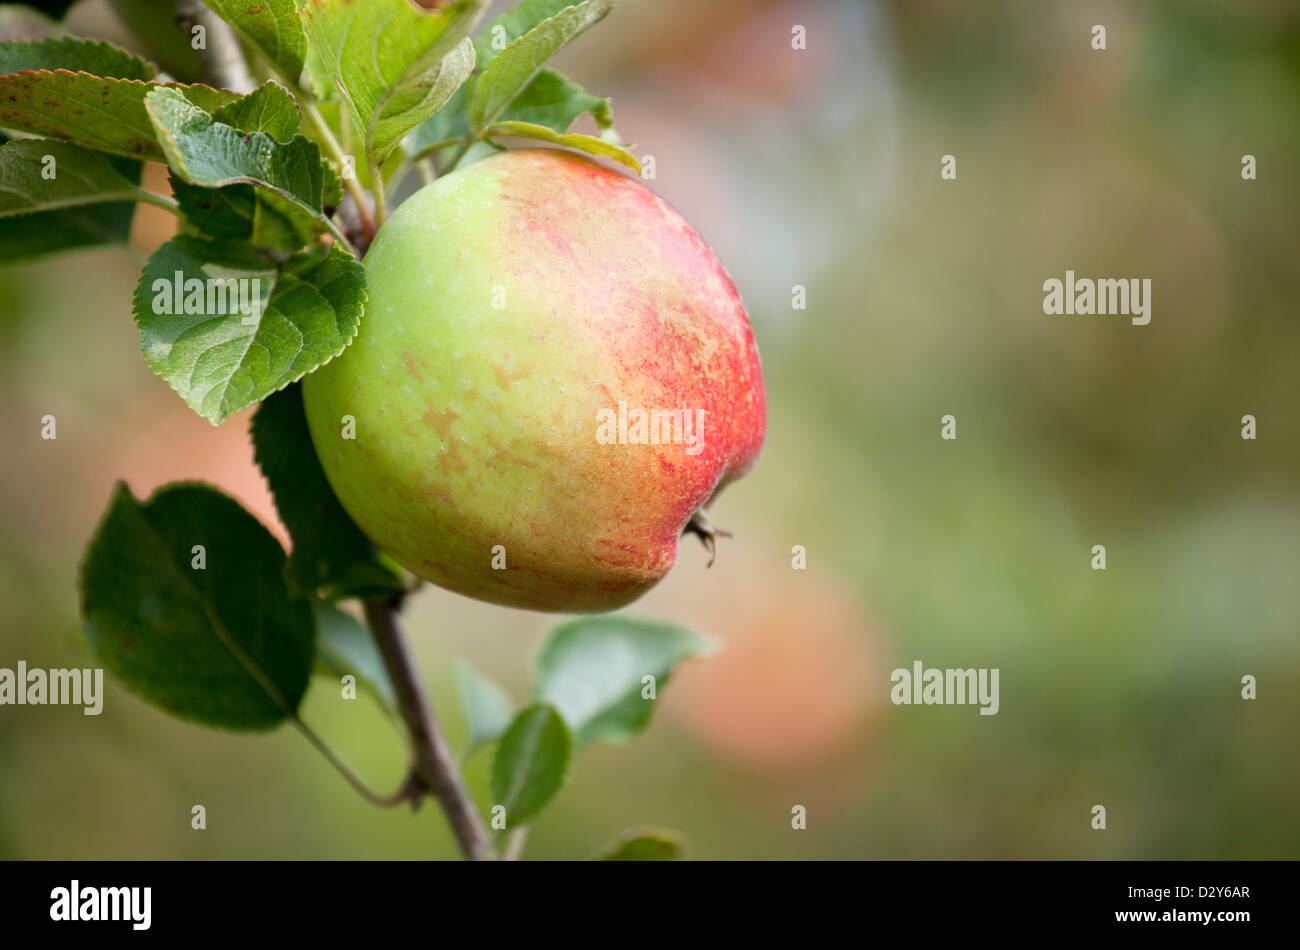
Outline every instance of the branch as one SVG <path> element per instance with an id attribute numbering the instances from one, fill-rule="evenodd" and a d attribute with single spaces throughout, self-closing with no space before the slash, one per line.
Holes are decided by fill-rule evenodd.
<path id="1" fill-rule="evenodd" d="M 341 174 L 347 171 L 345 163 L 346 154 L 316 106 L 301 85 L 294 83 L 292 88 L 307 120 L 319 137 L 319 143 L 339 168 Z M 361 244 L 359 249 L 363 254 L 375 236 L 376 227 L 364 192 L 354 174 L 342 175 L 342 181 L 353 200 L 357 217 L 364 239 L 355 243 Z"/>
<path id="2" fill-rule="evenodd" d="M 412 774 L 420 790 L 431 794 L 436 798 L 445 814 L 464 856 L 472 861 L 494 858 L 486 830 L 466 789 L 447 742 L 419 678 L 418 672 L 400 627 L 399 615 L 402 595 L 385 600 L 368 600 L 364 602 L 365 615 L 396 691 L 399 710 L 408 728 L 414 747 Z"/>
<path id="3" fill-rule="evenodd" d="M 509 861 L 517 861 L 521 858 L 524 848 L 528 830 L 526 826 L 515 829 L 509 836 L 503 855 L 502 860 Z"/>

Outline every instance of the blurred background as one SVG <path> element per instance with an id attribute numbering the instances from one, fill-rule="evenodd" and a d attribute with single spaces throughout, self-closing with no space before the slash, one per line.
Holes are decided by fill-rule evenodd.
<path id="1" fill-rule="evenodd" d="M 759 466 L 715 503 L 712 520 L 734 531 L 715 564 L 688 538 L 671 575 L 631 612 L 680 621 L 725 643 L 722 653 L 687 663 L 661 693 L 652 727 L 632 746 L 587 749 L 529 839 L 529 857 L 583 857 L 627 828 L 649 824 L 683 831 L 695 858 L 1300 858 L 1300 321 L 1300 13 L 1293 2 L 1057 2 L 626 0 L 558 64 L 593 93 L 612 95 L 620 132 L 657 163 L 655 187 L 695 224 L 730 270 L 749 308 L 764 360 L 772 419 Z M 0 666 L 94 666 L 77 619 L 76 564 L 118 478 L 141 497 L 167 480 L 201 478 L 234 494 L 283 537 L 248 442 L 247 411 L 212 429 L 146 368 L 129 308 L 139 263 L 118 250 L 0 266 Z M 0 707 L 0 858 L 415 858 L 455 854 L 440 815 L 366 805 L 291 728 L 266 735 L 229 735 L 176 722 L 111 682 L 101 717 L 70 707 Z M 555 617 L 494 607 L 426 588 L 408 610 L 408 625 L 432 695 L 454 743 L 464 745 L 452 666 L 462 656 L 524 699 L 534 650 Z M 397 787 L 402 747 L 380 714 L 318 678 L 303 713 L 377 787 Z M 1043 315 L 1041 283 L 1069 269 L 1082 276 L 1152 278 L 1152 321 Z M 891 669 L 925 666 L 1000 668 L 1001 708 L 890 705 Z M 105 0 L 82 0 L 69 15 L 72 30 L 124 41 Z M 169 236 L 170 216 L 145 206 L 137 214 L 131 245 L 145 255 Z M 480 752 L 467 771 L 483 802 L 490 756 Z M 190 830 L 191 805 L 206 806 L 208 831 Z M 942 415 L 956 416 L 958 440 L 939 439 Z M 39 438 L 44 414 L 58 417 L 58 440 Z M 1241 179 L 1242 155 L 1257 156 L 1258 181 Z M 1092 545 L 1107 546 L 1108 570 L 1091 570 Z M 807 807 L 807 831 L 790 830 L 792 806 Z M 1092 805 L 1107 806 L 1107 830 L 1091 830 Z M 941 156 L 956 157 L 957 180 L 940 180 Z M 1242 415 L 1257 417 L 1258 440 L 1241 439 Z M 1106 25 L 1107 50 L 1090 48 L 1092 25 Z M 1240 698 L 1245 674 L 1258 677 L 1258 699 Z M 807 548 L 807 570 L 791 570 L 792 546 Z M 792 49 L 793 26 L 806 27 L 806 50 Z M 792 308 L 793 286 L 806 287 L 806 309 Z"/>

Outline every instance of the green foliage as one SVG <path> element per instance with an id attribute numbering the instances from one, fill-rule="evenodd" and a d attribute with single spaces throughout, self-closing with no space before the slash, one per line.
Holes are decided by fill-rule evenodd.
<path id="1" fill-rule="evenodd" d="M 141 504 L 121 482 L 85 554 L 81 579 L 82 610 L 87 638 L 103 664 L 142 697 L 183 719 L 232 730 L 264 730 L 295 714 L 304 693 L 312 665 L 314 625 L 307 601 L 291 599 L 282 577 L 285 553 L 266 529 L 233 500 L 213 488 L 195 483 L 169 485 Z"/>
<path id="2" fill-rule="evenodd" d="M 679 834 L 671 830 L 654 828 L 645 828 L 627 832 L 613 843 L 592 856 L 592 860 L 611 861 L 669 861 L 682 859 L 685 854 L 685 841 Z"/>
<path id="3" fill-rule="evenodd" d="M 493 764 L 492 785 L 493 804 L 505 807 L 506 828 L 513 829 L 528 823 L 559 791 L 566 775 L 572 747 L 570 733 L 564 721 L 555 709 L 545 704 L 535 704 L 519 712 L 501 737 Z"/>
<path id="4" fill-rule="evenodd" d="M 461 660 L 456 665 L 456 677 L 459 696 L 470 730 L 469 744 L 464 754 L 466 758 L 482 745 L 498 738 L 506 731 L 514 716 L 514 706 L 508 695 L 502 687 L 476 670 L 468 661 Z"/>
<path id="5" fill-rule="evenodd" d="M 504 691 L 465 665 L 458 673 L 464 706 L 471 726 L 471 749 L 500 735 L 493 764 L 492 789 L 495 804 L 506 805 L 507 828 L 531 822 L 560 789 L 573 752 L 594 742 L 624 743 L 643 731 L 649 722 L 655 697 L 679 661 L 713 648 L 711 642 L 677 625 L 604 614 L 563 623 L 551 630 L 535 658 L 534 703 L 510 719 L 511 704 Z M 628 840 L 625 860 L 647 860 L 646 853 L 665 851 L 665 844 Z"/>
<path id="6" fill-rule="evenodd" d="M 211 114 L 195 106 L 174 89 L 155 89 L 147 95 L 145 104 L 163 150 L 174 173 L 188 183 L 213 188 L 242 183 L 268 189 L 320 222 L 323 230 L 330 225 L 323 206 L 324 176 L 318 147 L 304 136 L 294 136 L 288 143 L 280 143 L 267 131 L 250 131 L 219 121 Z M 283 132 L 287 116 L 282 115 L 259 117 Z"/>
<path id="7" fill-rule="evenodd" d="M 105 202 L 138 200 L 144 192 L 104 154 L 65 143 L 36 139 L 13 140 L 0 147 L 0 218 Z"/>
<path id="8" fill-rule="evenodd" d="M 602 133 L 611 133 L 613 124 L 610 100 L 589 94 L 579 85 L 553 69 L 541 69 L 513 100 L 501 117 L 501 121 L 517 121 L 542 125 L 556 132 L 566 132 L 578 117 L 585 113 L 591 113 Z M 527 0 L 496 19 L 476 40 L 479 71 L 484 70 L 498 51 L 497 47 L 503 39 L 507 45 L 524 36 L 540 24 L 573 4 L 573 0 Z"/>
<path id="9" fill-rule="evenodd" d="M 576 0 L 523 0 L 509 10 L 495 18 L 484 28 L 474 42 L 479 70 L 484 70 L 498 52 L 562 10 L 575 4 Z"/>
<path id="10" fill-rule="evenodd" d="M 143 60 L 111 44 L 68 36 L 61 36 L 26 42 L 11 42 L 0 45 L 0 74 L 8 75 L 23 71 L 48 71 L 60 69 L 126 80 L 149 80 L 155 75 L 154 69 Z"/>
<path id="11" fill-rule="evenodd" d="M 92 205 L 0 219 L 0 260 L 10 263 L 96 246 L 121 246 L 127 244 L 135 208 L 133 204 L 117 202 Z"/>
<path id="12" fill-rule="evenodd" d="M 493 124 L 488 131 L 489 138 L 493 136 L 524 137 L 561 145 L 580 150 L 593 155 L 609 158 L 640 174 L 640 164 L 633 155 L 621 146 L 597 137 L 576 133 L 558 133 L 545 126 L 526 122 L 505 121 Z"/>
<path id="13" fill-rule="evenodd" d="M 219 240 L 245 241 L 259 248 L 285 252 L 291 252 L 314 240 L 321 230 L 319 219 L 276 193 L 247 184 L 237 184 L 219 188 L 193 186 L 172 174 L 170 184 L 184 218 L 184 232 L 195 237 Z"/>
<path id="14" fill-rule="evenodd" d="M 251 427 L 256 459 L 267 479 L 279 513 L 294 542 L 285 572 L 292 588 L 311 595 L 320 592 L 331 599 L 348 596 L 384 597 L 401 591 L 401 578 L 379 561 L 378 552 L 343 509 L 328 482 L 313 447 L 302 404 L 301 386 L 292 385 L 264 400 L 253 419 Z"/>
<path id="15" fill-rule="evenodd" d="M 294 251 L 311 242 L 327 228 L 327 216 L 271 189 L 250 184 L 232 184 L 217 188 L 194 186 L 172 174 L 172 187 L 183 212 L 190 232 L 211 238 L 234 238 L 248 241 L 259 247 L 288 252 Z M 266 133 L 279 144 L 294 142 L 301 120 L 297 105 L 289 93 L 276 83 L 269 81 L 247 96 L 226 105 L 212 114 L 214 120 L 245 133 Z M 338 173 L 321 157 L 321 200 L 324 212 L 339 202 Z"/>
<path id="16" fill-rule="evenodd" d="M 294 0 L 206 0 L 208 6 L 235 29 L 238 34 L 288 80 L 296 83 L 304 68 L 307 41 Z"/>
<path id="17" fill-rule="evenodd" d="M 275 142 L 283 144 L 289 143 L 300 129 L 301 117 L 297 105 L 291 95 L 281 86 L 274 82 L 267 82 L 246 96 L 223 106 L 213 113 L 213 119 L 247 133 L 261 132 L 269 134 Z"/>
<path id="18" fill-rule="evenodd" d="M 368 629 L 354 617 L 331 605 L 316 600 L 314 607 L 317 625 L 317 669 L 334 677 L 355 676 L 359 686 L 370 691 L 385 708 L 391 709 L 396 706 L 396 693 L 377 647 Z"/>
<path id="19" fill-rule="evenodd" d="M 127 201 L 111 200 L 122 193 L 121 178 L 134 188 L 139 181 L 141 165 L 136 161 L 89 151 L 85 155 L 102 157 L 113 174 L 103 173 L 99 179 L 109 184 L 109 189 L 93 203 L 83 203 L 28 213 L 19 210 L 34 201 L 42 201 L 60 190 L 74 187 L 75 182 L 66 180 L 60 185 L 45 179 L 31 180 L 32 173 L 44 171 L 45 154 L 58 154 L 52 147 L 72 149 L 77 147 L 45 140 L 16 140 L 0 148 L 0 186 L 15 192 L 6 199 L 0 199 L 0 208 L 8 208 L 8 212 L 0 212 L 0 259 L 11 262 L 98 245 L 124 245 L 129 235 L 135 208 L 133 200 L 144 193 L 138 191 Z M 39 169 L 31 167 L 33 156 L 41 164 Z M 28 182 L 26 192 L 22 189 L 24 180 Z"/>
<path id="20" fill-rule="evenodd" d="M 492 58 L 477 81 L 467 111 L 467 120 L 471 137 L 476 139 L 482 136 L 538 74 L 544 62 L 584 31 L 608 14 L 612 6 L 612 0 L 587 0 L 566 8 L 539 23 Z"/>
<path id="21" fill-rule="evenodd" d="M 617 145 L 620 140 L 614 128 L 610 100 L 588 94 L 581 86 L 556 71 L 542 67 L 546 59 L 609 11 L 610 2 L 576 4 L 562 0 L 528 0 L 490 22 L 475 41 L 476 71 L 437 114 L 414 130 L 406 143 L 413 159 L 422 157 L 451 142 L 460 142 L 463 154 L 471 143 L 490 134 L 493 119 L 486 117 L 486 109 L 503 122 L 518 122 L 541 126 L 555 133 L 565 133 L 579 116 L 589 112 L 596 121 L 602 139 Z M 586 136 L 567 142 L 552 138 L 548 141 L 589 151 Z M 623 156 L 597 150 L 592 152 L 623 161 Z"/>
<path id="22" fill-rule="evenodd" d="M 616 142 L 617 136 L 613 134 L 613 122 L 610 100 L 589 94 L 581 86 L 553 70 L 543 68 L 503 113 L 501 120 L 535 124 L 560 133 L 567 131 L 580 115 L 590 112 L 604 136 L 612 136 L 611 140 Z"/>
<path id="23" fill-rule="evenodd" d="M 639 734 L 649 723 L 655 701 L 649 697 L 665 685 L 674 666 L 683 659 L 711 650 L 712 642 L 678 625 L 614 615 L 600 615 L 567 622 L 553 629 L 535 659 L 536 681 L 534 697 L 556 708 L 563 716 L 579 746 L 597 742 L 623 743 Z"/>
<path id="24" fill-rule="evenodd" d="M 589 94 L 581 86 L 554 70 L 542 69 L 528 85 L 514 99 L 501 117 L 501 122 L 514 121 L 540 125 L 557 133 L 564 133 L 582 114 L 591 113 L 603 138 L 616 144 L 620 139 L 614 130 L 610 100 Z M 469 134 L 467 111 L 470 94 L 476 83 L 472 76 L 457 92 L 442 110 L 414 130 L 408 138 L 407 145 L 413 156 L 423 156 L 439 143 L 465 139 Z M 484 64 L 480 58 L 479 69 Z"/>
<path id="25" fill-rule="evenodd" d="M 374 164 L 381 164 L 406 133 L 437 111 L 459 87 L 474 66 L 474 51 L 467 37 L 485 8 L 484 0 L 458 0 L 441 11 L 421 12 L 405 0 L 372 0 L 366 3 L 352 3 L 341 0 L 309 0 L 303 12 L 307 29 L 320 56 L 321 66 L 338 88 L 355 128 L 363 134 L 365 151 Z"/>
<path id="26" fill-rule="evenodd" d="M 408 136 L 405 144 L 411 159 L 419 159 L 430 153 L 442 143 L 457 143 L 468 137 L 468 126 L 466 118 L 466 110 L 475 79 L 471 76 L 455 93 L 441 110 L 413 130 Z"/>
<path id="27" fill-rule="evenodd" d="M 357 332 L 366 294 L 363 266 L 337 247 L 306 251 L 281 262 L 257 252 L 251 245 L 181 237 L 171 240 L 149 258 L 136 291 L 134 310 L 147 363 L 200 415 L 217 425 L 227 416 L 294 382 L 342 351 Z M 249 313 L 213 301 L 229 300 L 232 287 L 261 311 Z"/>
<path id="28" fill-rule="evenodd" d="M 0 127 L 58 139 L 118 155 L 160 161 L 163 155 L 144 105 L 145 96 L 153 89 L 166 89 L 204 109 L 214 109 L 237 97 L 232 93 L 199 85 L 149 83 L 155 72 L 146 62 L 109 44 L 70 37 L 61 37 L 32 42 L 0 43 Z"/>

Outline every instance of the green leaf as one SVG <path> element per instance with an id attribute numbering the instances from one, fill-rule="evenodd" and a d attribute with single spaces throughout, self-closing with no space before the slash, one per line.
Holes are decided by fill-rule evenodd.
<path id="1" fill-rule="evenodd" d="M 609 13 L 613 0 L 586 0 L 581 3 L 565 8 L 537 25 L 496 55 L 477 79 L 468 109 L 468 124 L 471 136 L 476 139 L 482 136 L 541 70 L 546 61 L 566 44 Z"/>
<path id="2" fill-rule="evenodd" d="M 466 758 L 480 746 L 497 738 L 504 733 L 510 724 L 514 713 L 514 705 L 506 692 L 499 684 L 480 673 L 468 661 L 461 660 L 456 663 L 456 678 L 459 696 L 470 730 L 469 746 L 465 754 Z"/>
<path id="3" fill-rule="evenodd" d="M 578 0 L 524 0 L 511 9 L 492 20 L 474 41 L 477 57 L 477 67 L 479 71 L 485 69 L 492 59 L 507 46 L 562 10 L 575 4 Z"/>
<path id="4" fill-rule="evenodd" d="M 307 49 L 307 42 L 299 12 L 293 0 L 205 0 L 208 6 L 239 33 L 244 40 L 263 54 L 269 63 L 291 82 L 297 83 L 303 71 Z"/>
<path id="5" fill-rule="evenodd" d="M 257 247 L 284 252 L 294 252 L 313 242 L 323 229 L 318 219 L 275 193 L 249 185 L 234 185 L 217 189 L 190 185 L 171 175 L 172 190 L 186 219 L 185 233 L 206 240 L 237 240 L 249 242 Z"/>
<path id="6" fill-rule="evenodd" d="M 565 131 L 582 112 L 593 111 L 599 122 L 608 121 L 608 101 L 587 95 L 580 87 L 553 70 L 543 69 L 501 117 L 546 125 L 558 131 Z M 574 0 L 526 0 L 493 20 L 475 40 L 476 70 L 481 73 L 501 49 L 559 11 L 574 4 Z M 414 130 L 407 144 L 415 160 L 427 154 L 439 143 L 468 136 L 467 111 L 475 80 L 472 76 L 444 107 Z"/>
<path id="7" fill-rule="evenodd" d="M 289 558 L 286 575 L 292 588 L 312 595 L 322 590 L 331 598 L 346 596 L 380 597 L 401 591 L 401 578 L 378 561 L 376 549 L 345 512 L 329 484 L 312 443 L 303 408 L 301 386 L 292 385 L 265 398 L 250 424 L 256 459 L 267 480 L 281 518 L 293 538 L 293 550 Z"/>
<path id="8" fill-rule="evenodd" d="M 414 127 L 444 106 L 470 75 L 474 67 L 473 44 L 465 37 L 460 43 L 438 61 L 434 68 L 426 72 L 421 85 L 390 96 L 380 107 L 382 111 L 376 113 L 367 131 L 366 150 L 379 164 L 388 158 L 404 136 Z"/>
<path id="9" fill-rule="evenodd" d="M 366 153 L 374 164 L 382 163 L 407 132 L 439 110 L 474 67 L 474 52 L 466 37 L 486 7 L 484 0 L 457 0 L 441 10 L 423 13 L 406 0 L 368 0 L 362 3 L 339 0 L 309 0 L 303 12 L 308 35 L 322 66 L 338 88 L 355 128 L 363 133 Z"/>
<path id="10" fill-rule="evenodd" d="M 146 106 L 158 134 L 158 139 L 174 172 L 188 183 L 213 188 L 240 183 L 256 185 L 270 190 L 305 211 L 323 227 L 330 226 L 323 208 L 324 177 L 320 153 L 316 144 L 299 134 L 286 144 L 279 143 L 265 131 L 249 132 L 217 120 L 206 111 L 195 106 L 176 90 L 155 89 L 146 96 Z"/>
<path id="11" fill-rule="evenodd" d="M 565 132 L 581 114 L 591 112 L 601 132 L 600 138 L 618 145 L 621 141 L 613 126 L 610 100 L 589 94 L 578 85 L 554 70 L 543 69 L 503 113 L 500 121 L 522 121 L 544 126 L 558 132 Z M 416 161 L 443 147 L 463 139 L 468 135 L 467 107 L 475 82 L 472 76 L 442 109 L 415 129 L 407 138 L 408 161 Z"/>
<path id="12" fill-rule="evenodd" d="M 434 68 L 424 73 L 419 85 L 392 91 L 380 106 L 367 130 L 366 151 L 382 164 L 410 130 L 443 107 L 471 74 L 474 67 L 474 54 L 471 41 L 464 37 L 460 43 L 438 61 Z"/>
<path id="13" fill-rule="evenodd" d="M 444 142 L 462 139 L 468 135 L 468 129 L 466 111 L 474 81 L 472 77 L 464 83 L 438 112 L 415 128 L 407 138 L 406 145 L 409 160 L 414 161 L 427 156 Z"/>
<path id="14" fill-rule="evenodd" d="M 128 241 L 135 208 L 134 203 L 106 203 L 85 207 L 0 219 L 0 263 L 9 264 L 68 251 L 103 245 L 125 245 Z"/>
<path id="15" fill-rule="evenodd" d="M 256 245 L 283 251 L 294 251 L 313 241 L 321 232 L 321 219 L 302 209 L 300 205 L 276 193 L 255 188 L 255 208 L 250 239 Z M 337 176 L 326 163 L 321 166 L 326 185 L 332 180 L 337 182 Z M 328 191 L 323 189 L 323 202 Z M 337 192 L 333 200 L 338 203 Z"/>
<path id="16" fill-rule="evenodd" d="M 172 174 L 172 189 L 189 224 L 188 232 L 201 237 L 247 240 L 258 246 L 286 252 L 295 251 L 310 243 L 326 229 L 322 216 L 275 192 L 254 185 L 236 184 L 217 189 L 191 185 Z M 215 120 L 246 133 L 265 132 L 279 143 L 291 143 L 302 119 L 291 95 L 275 82 L 268 82 L 247 96 L 223 106 L 212 115 Z M 322 203 L 326 210 L 338 201 L 339 184 L 337 174 L 322 157 Z"/>
<path id="17" fill-rule="evenodd" d="M 251 241 L 257 212 L 256 189 L 250 185 L 236 185 L 218 189 L 192 185 L 179 178 L 173 173 L 170 177 L 171 190 L 179 205 L 186 222 L 185 232 L 193 237 L 213 241 Z"/>
<path id="18" fill-rule="evenodd" d="M 10 263 L 97 245 L 125 244 L 128 240 L 135 209 L 135 201 L 108 201 L 94 204 L 6 217 L 0 216 L 0 260 Z M 134 185 L 140 180 L 141 162 L 109 155 L 106 160 L 116 174 Z"/>
<path id="19" fill-rule="evenodd" d="M 364 267 L 336 245 L 304 252 L 279 265 L 245 244 L 208 242 L 184 235 L 163 245 L 146 263 L 133 302 L 147 363 L 200 415 L 217 425 L 227 416 L 275 392 L 341 353 L 356 335 L 365 300 Z M 261 307 L 260 314 L 243 312 L 251 307 Z"/>
<path id="20" fill-rule="evenodd" d="M 492 770 L 492 792 L 494 804 L 505 806 L 506 827 L 512 829 L 525 824 L 537 815 L 559 790 L 563 783 L 571 753 L 572 741 L 564 721 L 556 710 L 544 704 L 535 704 L 518 713 L 498 743 Z"/>
<path id="21" fill-rule="evenodd" d="M 26 42 L 0 44 L 0 126 L 54 138 L 124 157 L 163 161 L 164 156 L 143 101 L 150 90 L 161 89 L 184 98 L 199 108 L 211 110 L 238 98 L 238 94 L 205 86 L 147 82 L 154 72 L 148 64 L 118 48 L 88 40 L 64 37 L 32 43 Z"/>
<path id="22" fill-rule="evenodd" d="M 554 70 L 545 69 L 540 72 L 502 115 L 501 121 L 515 121 L 540 125 L 560 133 L 566 132 L 580 115 L 591 112 L 603 137 L 612 135 L 613 122 L 610 99 L 598 97 L 588 93 L 580 86 Z M 618 144 L 616 135 L 609 139 Z"/>
<path id="23" fill-rule="evenodd" d="M 338 207 L 342 197 L 342 182 L 340 176 L 326 158 L 322 156 L 323 181 L 322 186 L 322 201 L 327 213 Z"/>
<path id="24" fill-rule="evenodd" d="M 317 669 L 337 677 L 351 675 L 356 677 L 357 683 L 372 693 L 384 707 L 391 709 L 396 706 L 396 694 L 376 644 L 368 629 L 354 617 L 333 606 L 317 601 L 313 604 L 317 622 Z"/>
<path id="25" fill-rule="evenodd" d="M 685 840 L 678 832 L 656 828 L 643 828 L 627 832 L 613 843 L 592 856 L 592 860 L 611 861 L 669 861 L 682 859 L 685 854 Z"/>
<path id="26" fill-rule="evenodd" d="M 223 106 L 213 113 L 213 119 L 247 133 L 266 132 L 278 143 L 289 143 L 300 129 L 301 117 L 297 104 L 289 92 L 277 83 L 268 81 L 249 94 Z"/>
<path id="27" fill-rule="evenodd" d="M 64 210 L 0 220 L 0 262 L 7 265 L 57 254 L 99 246 L 125 245 L 129 238 L 135 205 L 116 203 L 107 203 L 71 210 Z"/>
<path id="28" fill-rule="evenodd" d="M 325 105 L 336 108 L 340 106 L 338 89 L 329 73 L 325 68 L 321 53 L 322 52 L 308 34 L 308 42 L 305 68 L 307 85 L 311 95 L 319 107 Z M 339 111 L 330 115 L 322 108 L 322 114 L 332 128 L 339 128 Z M 301 11 L 308 0 L 294 0 Z M 304 21 L 304 33 L 306 28 Z"/>
<path id="29" fill-rule="evenodd" d="M 674 666 L 683 659 L 712 649 L 712 642 L 678 625 L 614 615 L 600 615 L 567 622 L 552 629 L 535 659 L 535 698 L 559 709 L 580 747 L 597 741 L 622 743 L 642 732 L 651 718 L 654 700 L 642 698 L 647 675 L 654 678 L 655 694 L 664 687 Z"/>
<path id="30" fill-rule="evenodd" d="M 194 237 L 214 241 L 247 241 L 252 239 L 257 208 L 255 187 L 248 185 L 238 185 L 221 188 L 208 188 L 189 184 L 172 173 L 170 177 L 171 190 L 186 220 L 186 232 Z"/>
<path id="31" fill-rule="evenodd" d="M 620 146 L 596 137 L 579 133 L 557 133 L 544 126 L 529 123 L 512 121 L 495 123 L 488 130 L 489 140 L 494 136 L 509 136 L 530 138 L 580 150 L 592 155 L 610 158 L 635 171 L 639 177 L 640 165 L 635 156 Z"/>
<path id="32" fill-rule="evenodd" d="M 170 176 L 172 190 L 185 218 L 184 233 L 206 240 L 224 241 L 229 240 L 246 241 L 258 247 L 292 253 L 312 242 L 322 230 L 319 220 L 273 192 L 243 184 L 217 188 L 207 188 L 188 184 L 174 175 Z"/>
<path id="33" fill-rule="evenodd" d="M 0 218 L 104 202 L 138 200 L 143 193 L 137 184 L 122 174 L 106 155 L 65 143 L 34 139 L 20 139 L 0 146 Z"/>
<path id="34" fill-rule="evenodd" d="M 60 70 L 88 73 L 95 76 L 131 80 L 150 80 L 155 74 L 154 68 L 139 57 L 109 43 L 69 36 L 60 36 L 36 41 L 0 43 L 0 75 L 8 75 L 23 71 L 39 70 L 43 71 Z"/>
<path id="35" fill-rule="evenodd" d="M 145 82 L 96 77 L 81 73 L 39 71 L 0 76 L 0 126 L 68 141 L 86 147 L 128 157 L 162 161 L 163 156 L 143 104 L 144 96 L 153 86 Z"/>
<path id="36" fill-rule="evenodd" d="M 267 730 L 295 713 L 305 691 L 313 660 L 314 619 L 306 601 L 289 599 L 282 576 L 285 554 L 271 534 L 233 499 L 206 485 L 188 483 L 168 485 L 141 504 L 121 482 L 85 553 L 81 576 L 81 604 L 87 638 L 103 664 L 142 697 L 181 719 L 232 730 Z M 194 567 L 202 545 L 203 568 Z"/>

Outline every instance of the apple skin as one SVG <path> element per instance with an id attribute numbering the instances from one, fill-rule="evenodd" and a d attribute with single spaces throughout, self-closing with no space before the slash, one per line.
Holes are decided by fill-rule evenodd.
<path id="1" fill-rule="evenodd" d="M 324 471 L 345 509 L 375 543 L 413 573 L 450 590 L 493 603 L 549 611 L 607 611 L 631 602 L 659 581 L 675 562 L 678 540 L 694 512 L 752 465 L 763 443 L 767 411 L 759 356 L 748 318 L 729 276 L 703 240 L 675 210 L 638 181 L 566 151 L 529 149 L 503 152 L 436 180 L 408 199 L 388 219 L 367 254 L 368 302 L 358 337 L 344 353 L 304 381 L 308 425 Z M 622 401 L 629 408 L 703 410 L 700 444 L 621 444 L 598 440 L 600 424 Z M 342 438 L 344 415 L 355 417 L 355 437 Z M 504 547 L 505 569 L 493 568 L 497 545 Z"/>

